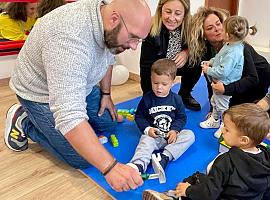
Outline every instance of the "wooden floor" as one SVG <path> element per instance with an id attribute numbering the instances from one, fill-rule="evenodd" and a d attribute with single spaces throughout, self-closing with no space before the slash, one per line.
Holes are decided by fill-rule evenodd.
<path id="1" fill-rule="evenodd" d="M 14 152 L 10 150 L 5 146 L 3 136 L 5 124 L 5 117 L 7 109 L 13 104 L 17 102 L 15 95 L 8 86 L 7 81 L 0 81 L 0 164 L 0 200 L 30 200 L 34 199 L 43 200 L 92 200 L 101 199 L 106 200 L 111 198 L 107 193 L 90 179 L 81 174 L 80 172 L 57 160 L 49 154 L 38 145 L 34 143 L 29 143 L 29 149 L 22 152 Z M 113 86 L 112 91 L 112 96 L 115 103 L 121 102 L 135 97 L 141 95 L 139 83 L 131 80 L 120 86 Z"/>

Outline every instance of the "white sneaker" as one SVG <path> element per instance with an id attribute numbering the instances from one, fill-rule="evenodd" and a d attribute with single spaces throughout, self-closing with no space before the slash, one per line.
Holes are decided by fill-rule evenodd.
<path id="1" fill-rule="evenodd" d="M 224 126 L 223 122 L 222 121 L 219 128 L 214 134 L 214 135 L 216 138 L 220 138 L 220 137 L 222 133 L 222 129 Z"/>
<path id="2" fill-rule="evenodd" d="M 220 126 L 220 120 L 215 120 L 211 115 L 208 119 L 200 123 L 200 127 L 203 128 L 207 129 L 212 128 L 219 128 Z"/>
<path id="3" fill-rule="evenodd" d="M 162 159 L 160 154 L 159 152 L 156 156 L 156 154 L 152 154 L 152 166 L 156 175 L 157 173 L 159 177 L 159 182 L 162 183 L 166 183 L 166 175 L 164 170 L 160 163 L 160 162 Z"/>

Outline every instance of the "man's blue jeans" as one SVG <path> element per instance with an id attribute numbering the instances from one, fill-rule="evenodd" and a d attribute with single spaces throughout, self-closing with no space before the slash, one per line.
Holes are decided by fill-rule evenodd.
<path id="1" fill-rule="evenodd" d="M 19 97 L 18 98 L 25 111 L 27 112 L 28 116 L 23 122 L 22 125 L 24 133 L 32 140 L 40 144 L 44 148 L 52 154 L 63 161 L 75 168 L 80 168 L 82 169 L 91 166 L 88 162 L 77 153 L 65 138 L 59 131 L 55 129 L 55 121 L 53 117 L 53 113 L 49 110 L 49 104 L 43 103 L 39 103 L 26 100 Z M 87 107 L 87 115 L 90 117 L 88 121 L 96 133 L 100 134 L 109 133 L 115 133 L 115 130 L 117 122 L 112 121 L 112 118 L 107 108 L 104 113 L 101 117 L 98 116 L 98 112 L 100 107 L 101 96 L 99 87 L 95 86 L 90 94 L 86 97 Z"/>

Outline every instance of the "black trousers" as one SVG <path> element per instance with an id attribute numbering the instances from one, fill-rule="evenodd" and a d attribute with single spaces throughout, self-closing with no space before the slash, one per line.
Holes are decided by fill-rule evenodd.
<path id="1" fill-rule="evenodd" d="M 180 89 L 178 93 L 179 95 L 184 96 L 190 95 L 191 92 L 193 88 L 198 81 L 201 75 L 202 70 L 201 67 L 202 66 L 192 66 L 186 65 L 181 68 L 177 70 L 177 76 L 182 76 L 181 79 L 181 85 Z M 151 81 L 151 68 L 144 68 L 140 67 L 141 88 L 144 94 L 148 92 L 148 91 L 152 90 Z"/>

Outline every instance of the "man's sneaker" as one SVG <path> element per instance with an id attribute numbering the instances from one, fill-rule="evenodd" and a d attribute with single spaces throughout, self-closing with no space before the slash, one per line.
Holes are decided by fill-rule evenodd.
<path id="1" fill-rule="evenodd" d="M 222 133 L 222 129 L 224 126 L 223 121 L 220 125 L 219 129 L 214 133 L 214 135 L 216 138 L 220 138 L 220 137 Z"/>
<path id="2" fill-rule="evenodd" d="M 6 116 L 5 134 L 4 139 L 6 144 L 9 149 L 16 151 L 22 151 L 27 149 L 28 147 L 28 140 L 24 133 L 23 134 L 22 126 L 22 122 L 27 116 L 26 112 L 23 110 L 22 106 L 21 106 L 17 104 L 13 104 L 9 109 Z"/>
<path id="3" fill-rule="evenodd" d="M 169 159 L 169 157 L 163 154 L 158 153 L 156 154 L 152 154 L 152 166 L 155 172 L 155 173 L 159 175 L 159 181 L 160 183 L 164 183 L 166 182 L 166 178 L 165 169 L 168 163 Z"/>
<path id="4" fill-rule="evenodd" d="M 143 198 L 141 199 L 146 200 L 174 200 L 178 199 L 177 197 L 173 195 L 174 196 L 169 196 L 169 194 L 161 193 L 158 192 L 153 190 L 145 190 L 143 193 Z M 181 199 L 180 197 L 179 199 Z"/>
<path id="5" fill-rule="evenodd" d="M 185 106 L 187 108 L 194 111 L 200 111 L 201 109 L 201 107 L 199 103 L 198 103 L 190 94 L 185 96 L 183 95 L 181 96 L 182 98 L 183 103 Z"/>
<path id="6" fill-rule="evenodd" d="M 203 128 L 207 129 L 212 128 L 219 128 L 220 126 L 220 120 L 216 120 L 212 117 L 214 116 L 210 116 L 208 119 L 200 123 L 200 127 Z"/>

